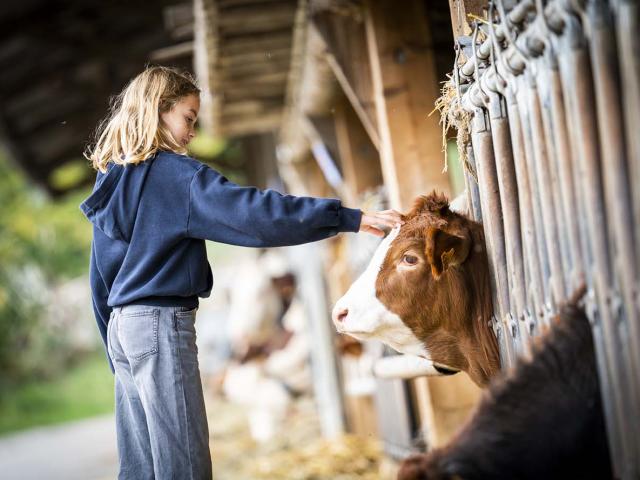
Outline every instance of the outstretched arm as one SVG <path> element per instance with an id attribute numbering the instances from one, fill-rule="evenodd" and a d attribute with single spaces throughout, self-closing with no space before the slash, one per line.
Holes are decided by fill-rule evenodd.
<path id="1" fill-rule="evenodd" d="M 264 190 L 236 185 L 204 164 L 195 174 L 190 184 L 187 235 L 194 238 L 201 238 L 226 243 L 254 247 L 274 247 L 300 244 L 328 238 L 340 232 L 354 232 L 363 231 L 378 235 L 383 233 L 376 225 L 393 226 L 400 217 L 397 212 L 388 211 L 365 215 L 359 210 L 342 206 L 340 200 L 327 198 L 299 197 L 281 194 L 273 190 Z"/>

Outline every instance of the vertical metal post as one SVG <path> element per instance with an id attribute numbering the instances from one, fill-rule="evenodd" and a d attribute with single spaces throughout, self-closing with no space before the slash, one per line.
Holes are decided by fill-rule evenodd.
<path id="1" fill-rule="evenodd" d="M 569 293 L 585 282 L 584 263 L 584 254 L 580 240 L 580 231 L 578 211 L 578 205 L 573 178 L 573 173 L 575 166 L 572 159 L 570 147 L 570 129 L 567 122 L 566 111 L 562 90 L 562 86 L 557 59 L 555 36 L 553 36 L 548 44 L 548 55 L 553 58 L 550 62 L 546 80 L 549 86 L 549 102 L 551 129 L 556 148 L 555 153 L 555 167 L 559 176 L 560 206 L 558 213 L 561 219 L 561 223 L 565 225 L 564 234 L 568 248 L 569 272 L 569 280 L 566 284 Z"/>
<path id="2" fill-rule="evenodd" d="M 485 75 L 488 97 L 487 107 L 489 116 L 501 207 L 503 218 L 503 232 L 507 277 L 507 286 L 509 290 L 509 310 L 504 321 L 508 329 L 505 335 L 513 344 L 514 350 L 518 355 L 524 352 L 519 318 L 524 318 L 525 303 L 523 254 L 520 232 L 520 218 L 518 194 L 506 103 L 503 96 L 498 92 L 499 84 L 501 80 L 494 69 Z"/>
<path id="3" fill-rule="evenodd" d="M 607 284 L 607 298 L 613 319 L 616 323 L 622 346 L 622 358 L 629 373 L 629 401 L 632 418 L 640 418 L 640 339 L 640 318 L 635 302 L 634 285 L 638 277 L 631 225 L 633 218 L 630 185 L 626 182 L 628 178 L 621 99 L 619 94 L 620 84 L 612 16 L 607 4 L 600 0 L 592 0 L 586 5 L 590 37 L 590 55 L 593 66 L 595 99 L 596 103 L 604 193 L 604 198 L 608 206 L 606 212 L 611 241 L 611 251 L 608 263 L 615 273 L 613 284 Z M 631 456 L 636 459 L 629 467 L 629 474 L 633 476 L 640 475 L 640 426 L 637 422 L 627 426 L 630 438 L 634 443 Z"/>
<path id="4" fill-rule="evenodd" d="M 549 265 L 551 288 L 552 311 L 555 311 L 556 305 L 566 297 L 563 284 L 562 263 L 559 248 L 559 241 L 556 226 L 554 198 L 551 189 L 551 179 L 549 174 L 548 145 L 544 129 L 540 105 L 539 92 L 537 85 L 532 82 L 527 95 L 527 108 L 530 115 L 530 124 L 533 143 L 533 168 L 531 172 L 538 200 L 538 204 L 540 208 L 544 238 Z"/>
<path id="5" fill-rule="evenodd" d="M 508 116 L 512 142 L 514 165 L 518 188 L 519 209 L 521 216 L 521 232 L 525 247 L 523 255 L 528 271 L 528 277 L 526 297 L 529 306 L 523 320 L 526 324 L 527 335 L 534 335 L 537 322 L 535 318 L 542 318 L 542 306 L 544 302 L 544 291 L 540 260 L 538 254 L 534 229 L 535 225 L 534 219 L 530 185 L 526 164 L 528 160 L 525 149 L 520 114 L 517 107 L 516 92 L 514 91 L 515 79 L 511 78 L 508 86 L 505 91 L 507 102 Z"/>
<path id="6" fill-rule="evenodd" d="M 516 86 L 518 93 L 517 102 L 526 161 L 523 165 L 522 172 L 528 179 L 533 217 L 533 231 L 539 264 L 539 269 L 542 280 L 542 294 L 544 298 L 544 305 L 540 305 L 537 314 L 539 315 L 538 320 L 548 324 L 552 308 L 551 291 L 549 279 L 551 275 L 543 232 L 543 223 L 540 204 L 540 197 L 533 172 L 534 154 L 533 140 L 527 97 L 531 88 L 530 84 L 532 80 L 526 72 L 516 78 Z"/>
<path id="7" fill-rule="evenodd" d="M 631 458 L 633 445 L 628 423 L 630 416 L 629 395 L 629 373 L 620 355 L 622 349 L 615 321 L 609 307 L 608 289 L 613 280 L 609 260 L 609 245 L 606 229 L 606 218 L 603 200 L 603 192 L 600 169 L 599 145 L 593 86 L 590 60 L 579 21 L 568 11 L 565 17 L 564 41 L 559 57 L 568 116 L 573 127 L 572 146 L 577 173 L 578 201 L 589 207 L 584 209 L 585 216 L 587 263 L 586 267 L 589 305 L 587 313 L 592 323 L 607 424 L 608 436 L 616 475 L 626 477 L 625 473 L 632 462 Z"/>
<path id="8" fill-rule="evenodd" d="M 549 200 L 543 203 L 543 216 L 545 222 L 547 242 L 552 268 L 552 275 L 557 276 L 558 288 L 562 295 L 558 300 L 566 298 L 570 293 L 571 264 L 566 223 L 563 220 L 563 210 L 561 206 L 561 200 L 559 170 L 559 157 L 558 153 L 560 149 L 554 131 L 557 127 L 554 123 L 552 114 L 550 74 L 556 59 L 548 47 L 546 47 L 543 55 L 534 61 L 536 65 L 536 82 L 539 99 L 539 112 L 542 122 L 542 131 L 544 135 L 546 155 L 542 156 L 542 164 L 537 166 L 541 169 L 539 175 L 541 182 L 541 195 Z"/>
<path id="9" fill-rule="evenodd" d="M 509 298 L 506 267 L 506 259 L 502 215 L 490 125 L 488 114 L 484 108 L 475 106 L 472 124 L 472 143 L 475 154 L 478 181 L 481 186 L 480 193 L 480 199 L 490 267 L 493 273 L 492 278 L 492 290 L 494 294 L 494 308 L 500 320 L 495 321 L 501 353 L 501 361 L 504 367 L 508 368 L 512 366 L 515 360 L 515 353 L 509 340 L 505 338 L 508 333 L 503 322 L 509 309 Z"/>
<path id="10" fill-rule="evenodd" d="M 306 244 L 288 248 L 299 284 L 301 296 L 309 319 L 310 333 L 313 339 L 311 353 L 311 360 L 314 373 L 313 377 L 315 398 L 318 405 L 318 409 L 322 434 L 326 438 L 332 438 L 345 432 L 344 411 L 333 338 L 334 334 L 329 315 L 330 307 L 327 302 L 327 297 L 322 266 L 322 256 L 323 244 Z"/>
<path id="11" fill-rule="evenodd" d="M 640 273 L 640 187 L 640 137 L 638 133 L 640 129 L 640 58 L 638 54 L 640 50 L 640 0 L 618 0 L 615 4 L 616 9 L 615 14 L 617 38 L 618 42 L 617 54 L 620 66 L 621 80 L 620 94 L 624 111 L 624 124 L 626 141 L 629 178 L 630 184 L 636 188 L 631 188 L 634 224 L 633 233 L 636 252 L 636 268 Z M 636 276 L 635 283 L 636 303 L 640 309 L 640 282 Z"/>

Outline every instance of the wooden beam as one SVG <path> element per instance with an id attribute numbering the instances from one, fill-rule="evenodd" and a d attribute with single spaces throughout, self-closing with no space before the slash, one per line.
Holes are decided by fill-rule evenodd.
<path id="1" fill-rule="evenodd" d="M 351 16 L 339 15 L 327 10 L 319 10 L 312 17 L 313 25 L 320 35 L 326 45 L 326 60 L 344 93 L 348 98 L 375 146 L 379 148 L 379 134 L 377 130 L 376 113 L 371 80 L 371 68 L 369 60 L 365 29 L 362 21 Z"/>
<path id="2" fill-rule="evenodd" d="M 194 0 L 194 70 L 201 87 L 201 94 L 200 123 L 204 131 L 211 135 L 218 134 L 220 109 L 219 78 L 214 74 L 219 50 L 216 21 L 218 17 L 215 1 L 211 0 Z"/>
<path id="3" fill-rule="evenodd" d="M 248 65 L 276 63 L 284 62 L 289 63 L 291 56 L 291 51 L 290 47 L 286 46 L 277 50 L 273 49 L 261 49 L 258 51 L 251 51 L 229 55 L 224 51 L 224 47 L 221 48 L 218 62 L 219 68 L 244 68 Z"/>
<path id="4" fill-rule="evenodd" d="M 456 39 L 460 36 L 468 36 L 472 34 L 470 15 L 475 15 L 483 18 L 483 11 L 488 5 L 487 0 L 449 0 L 452 26 L 454 39 Z"/>
<path id="5" fill-rule="evenodd" d="M 355 112 L 375 148 L 379 150 L 380 141 L 379 136 L 375 122 L 365 108 L 355 90 L 344 73 L 340 65 L 332 54 L 326 53 L 326 60 L 341 87 L 343 92 L 350 103 L 352 108 Z"/>
<path id="6" fill-rule="evenodd" d="M 283 96 L 277 97 L 268 101 L 252 100 L 248 100 L 224 104 L 224 116 L 237 116 L 244 115 L 251 116 L 260 115 L 266 111 L 273 111 L 274 109 L 281 108 L 283 103 Z"/>
<path id="7" fill-rule="evenodd" d="M 242 72 L 226 71 L 220 74 L 223 81 L 231 83 L 237 86 L 247 85 L 251 88 L 256 85 L 271 84 L 278 84 L 282 85 L 284 94 L 284 87 L 286 83 L 288 73 L 286 69 L 274 72 Z"/>
<path id="8" fill-rule="evenodd" d="M 221 9 L 246 8 L 246 7 L 259 6 L 263 7 L 267 3 L 271 8 L 276 7 L 282 4 L 296 6 L 296 0 L 217 0 L 218 7 Z"/>
<path id="9" fill-rule="evenodd" d="M 292 29 L 295 12 L 295 4 L 292 8 L 284 6 L 278 9 L 274 9 L 268 6 L 249 10 L 241 10 L 229 12 L 219 17 L 218 24 L 221 32 L 237 34 L 243 32 L 265 32 L 286 27 Z"/>
<path id="10" fill-rule="evenodd" d="M 225 39 L 222 49 L 224 55 L 232 56 L 255 50 L 266 51 L 275 51 L 287 48 L 291 48 L 292 40 L 292 35 L 291 30 L 285 30 L 279 33 L 269 32 L 257 34 L 250 34 L 232 38 Z"/>
<path id="11" fill-rule="evenodd" d="M 225 103 L 248 99 L 269 98 L 284 94 L 285 88 L 285 84 L 282 82 L 273 83 L 259 82 L 254 83 L 234 84 L 227 85 L 221 93 L 222 98 L 221 101 L 222 108 Z"/>
<path id="12" fill-rule="evenodd" d="M 356 199 L 365 191 L 382 184 L 383 182 L 378 152 L 372 143 L 359 118 L 349 102 L 345 99 L 337 105 L 334 116 L 336 137 L 343 176 L 348 189 L 350 198 L 347 199 L 351 205 L 356 205 Z"/>
<path id="13" fill-rule="evenodd" d="M 262 63 L 250 64 L 233 68 L 222 68 L 218 70 L 218 74 L 226 80 L 242 79 L 242 77 L 247 77 L 257 76 L 265 74 L 276 74 L 288 71 L 289 66 L 289 62 L 273 62 L 271 63 Z"/>
<path id="14" fill-rule="evenodd" d="M 273 188 L 280 191 L 282 188 L 282 183 L 278 175 L 275 140 L 272 132 L 253 135 L 243 138 L 242 144 L 246 157 L 246 162 L 244 168 L 245 173 L 247 177 L 247 183 L 263 189 L 268 188 Z"/>
<path id="15" fill-rule="evenodd" d="M 441 146 L 441 130 L 437 115 L 431 115 L 439 90 L 433 49 L 429 46 L 431 35 L 423 2 L 416 0 L 406 0 L 401 9 L 391 0 L 366 0 L 365 22 L 380 140 L 380 150 L 383 174 L 393 208 L 405 210 L 411 206 L 416 196 L 435 189 L 449 194 L 449 179 L 442 171 L 444 164 Z"/>
<path id="16" fill-rule="evenodd" d="M 259 116 L 248 116 L 244 115 L 234 116 L 221 116 L 220 131 L 222 135 L 231 137 L 275 130 L 280 124 L 282 120 L 282 109 L 274 109 L 274 110 L 261 113 Z"/>
<path id="17" fill-rule="evenodd" d="M 189 56 L 193 55 L 193 41 L 189 41 L 154 50 L 150 53 L 149 58 L 153 61 L 161 62 L 175 59 L 181 57 Z"/>

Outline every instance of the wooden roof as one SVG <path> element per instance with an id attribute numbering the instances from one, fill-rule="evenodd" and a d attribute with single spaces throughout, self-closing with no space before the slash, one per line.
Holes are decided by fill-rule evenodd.
<path id="1" fill-rule="evenodd" d="M 13 159 L 38 184 L 54 195 L 62 191 L 51 183 L 51 173 L 58 167 L 70 161 L 83 159 L 81 154 L 97 122 L 107 114 L 109 96 L 118 93 L 129 80 L 143 69 L 148 62 L 191 68 L 193 27 L 192 2 L 175 5 L 167 0 L 144 1 L 56 0 L 21 0 L 17 2 L 4 2 L 0 8 L 0 134 L 0 141 Z M 85 183 L 94 179 L 88 168 Z"/>
<path id="2" fill-rule="evenodd" d="M 280 125 L 285 98 L 286 88 L 290 67 L 293 27 L 297 9 L 297 0 L 204 0 L 196 3 L 196 25 L 199 8 L 203 8 L 207 30 L 201 41 L 197 42 L 195 48 L 205 50 L 204 54 L 209 56 L 208 65 L 209 89 L 212 95 L 212 107 L 209 122 L 211 133 L 230 137 L 275 130 Z M 204 76 L 199 72 L 201 81 Z"/>

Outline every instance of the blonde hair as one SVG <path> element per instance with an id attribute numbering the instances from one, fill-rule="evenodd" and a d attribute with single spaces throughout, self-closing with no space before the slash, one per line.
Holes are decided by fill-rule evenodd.
<path id="1" fill-rule="evenodd" d="M 175 140 L 160 118 L 160 114 L 169 111 L 183 97 L 200 92 L 193 77 L 188 73 L 172 68 L 160 66 L 153 66 L 147 68 L 133 79 L 120 94 L 112 98 L 110 104 L 110 111 L 106 118 L 99 123 L 94 135 L 95 141 L 93 146 L 89 145 L 83 155 L 92 162 L 93 168 L 106 173 L 108 163 L 112 162 L 123 165 L 141 163 L 161 149 L 186 154 L 186 148 Z"/>

